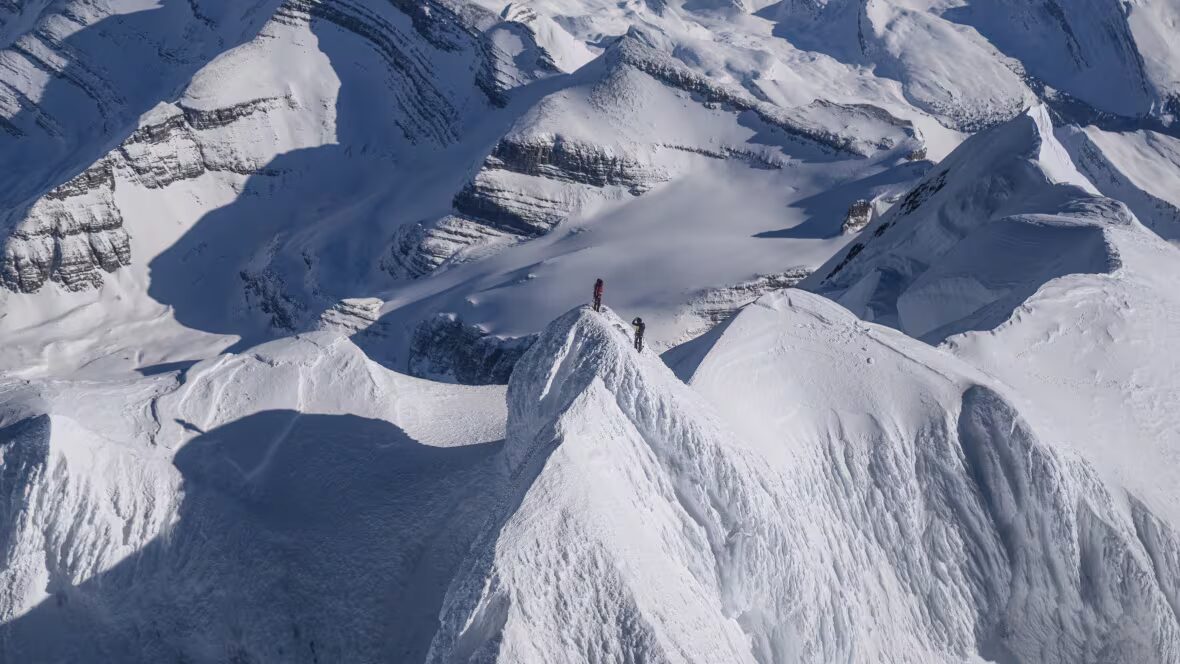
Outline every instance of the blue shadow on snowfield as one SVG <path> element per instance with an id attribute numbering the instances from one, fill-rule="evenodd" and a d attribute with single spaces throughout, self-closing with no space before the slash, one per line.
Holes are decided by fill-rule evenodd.
<path id="1" fill-rule="evenodd" d="M 50 572 L 46 590 L 52 596 L 26 614 L 0 626 L 0 662 L 146 662 L 177 661 L 264 662 L 422 661 L 437 627 L 438 613 L 452 576 L 498 504 L 502 441 L 447 448 L 423 445 L 389 422 L 346 415 L 311 415 L 277 409 L 257 413 L 195 437 L 174 455 L 183 494 L 176 521 L 166 532 L 112 568 L 73 586 L 63 572 L 71 560 L 54 560 L 54 551 L 73 557 L 85 555 L 77 544 L 61 543 L 42 553 Z M 46 479 L 38 474 L 50 457 L 51 420 L 40 415 L 0 429 L 0 450 L 7 450 L 0 480 L 0 543 L 6 550 L 20 523 L 39 507 L 28 503 L 28 490 Z M 53 490 L 77 487 L 85 478 L 66 475 Z M 86 515 L 79 512 L 77 528 L 86 528 Z"/>

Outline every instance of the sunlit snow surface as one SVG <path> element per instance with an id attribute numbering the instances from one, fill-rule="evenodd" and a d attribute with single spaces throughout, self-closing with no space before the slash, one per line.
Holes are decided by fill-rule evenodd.
<path id="1" fill-rule="evenodd" d="M 1180 188 L 1180 72 L 1172 2 L 1082 1 L 570 2 L 440 4 L 351 0 L 17 1 L 0 6 L 0 238 L 4 284 L 0 312 L 0 662 L 1122 662 L 1180 662 Z M 405 376 L 416 325 L 440 312 L 504 337 L 540 333 L 505 386 L 466 387 Z M 636 314 L 648 320 L 648 349 L 634 352 L 627 323 Z M 607 279 L 605 312 L 581 308 L 596 276 Z M 841 231 L 851 205 L 870 201 L 863 231 Z M 799 288 L 759 294 L 814 269 Z"/>

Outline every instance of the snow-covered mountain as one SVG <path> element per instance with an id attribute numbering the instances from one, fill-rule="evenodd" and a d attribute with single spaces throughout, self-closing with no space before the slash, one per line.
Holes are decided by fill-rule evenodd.
<path id="1" fill-rule="evenodd" d="M 1180 7 L 1170 0 L 714 0 L 601 2 L 597 0 L 15 0 L 0 10 L 0 316 L 0 661 L 29 662 L 1180 662 L 1180 253 Z M 647 349 L 635 352 L 625 319 L 647 320 Z M 606 310 L 583 307 L 595 278 L 606 279 Z"/>

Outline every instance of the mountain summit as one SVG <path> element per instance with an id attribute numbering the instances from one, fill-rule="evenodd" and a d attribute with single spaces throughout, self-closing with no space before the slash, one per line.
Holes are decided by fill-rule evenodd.
<path id="1" fill-rule="evenodd" d="M 1035 662 L 1085 664 L 1180 663 L 1180 58 L 1174 0 L 535 0 L 0 0 L 0 437 L 0 662 L 394 663 Z"/>

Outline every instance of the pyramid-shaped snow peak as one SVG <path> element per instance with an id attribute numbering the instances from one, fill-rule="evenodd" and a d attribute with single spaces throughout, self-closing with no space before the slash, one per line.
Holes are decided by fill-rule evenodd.
<path id="1" fill-rule="evenodd" d="M 892 326 L 918 337 L 936 342 L 958 332 L 990 329 L 1006 320 L 1013 309 L 1049 280 L 1068 274 L 1110 272 L 1120 264 L 1109 234 L 1119 230 L 1144 231 L 1123 204 L 1101 196 L 1079 171 L 1055 137 L 1047 109 L 1038 106 L 1008 122 L 968 139 L 854 242 L 819 269 L 808 286 L 835 298 L 863 318 Z"/>
<path id="2" fill-rule="evenodd" d="M 516 367 L 509 388 L 509 430 L 505 450 L 513 478 L 497 519 L 472 556 L 471 565 L 451 587 L 429 661 L 538 661 L 755 662 L 739 616 L 761 580 L 753 567 L 731 580 L 727 570 L 755 564 L 733 540 L 745 526 L 776 530 L 768 536 L 784 545 L 772 494 L 757 490 L 761 473 L 755 459 L 732 443 L 703 400 L 674 376 L 651 351 L 635 352 L 625 325 L 611 313 L 577 309 L 554 321 Z"/>
<path id="3" fill-rule="evenodd" d="M 690 386 L 680 383 L 655 355 L 632 350 L 625 325 L 612 314 L 577 309 L 554 322 L 519 364 L 510 384 L 507 461 L 513 481 L 447 594 L 428 661 L 824 662 L 829 661 L 1168 661 L 1180 655 L 1180 628 L 1170 607 L 1177 581 L 1165 564 L 1180 555 L 1175 534 L 1134 499 L 1104 484 L 1088 466 L 1045 445 L 995 384 L 946 353 L 869 323 L 817 295 L 790 291 L 766 296 L 737 316 L 706 356 Z"/>

